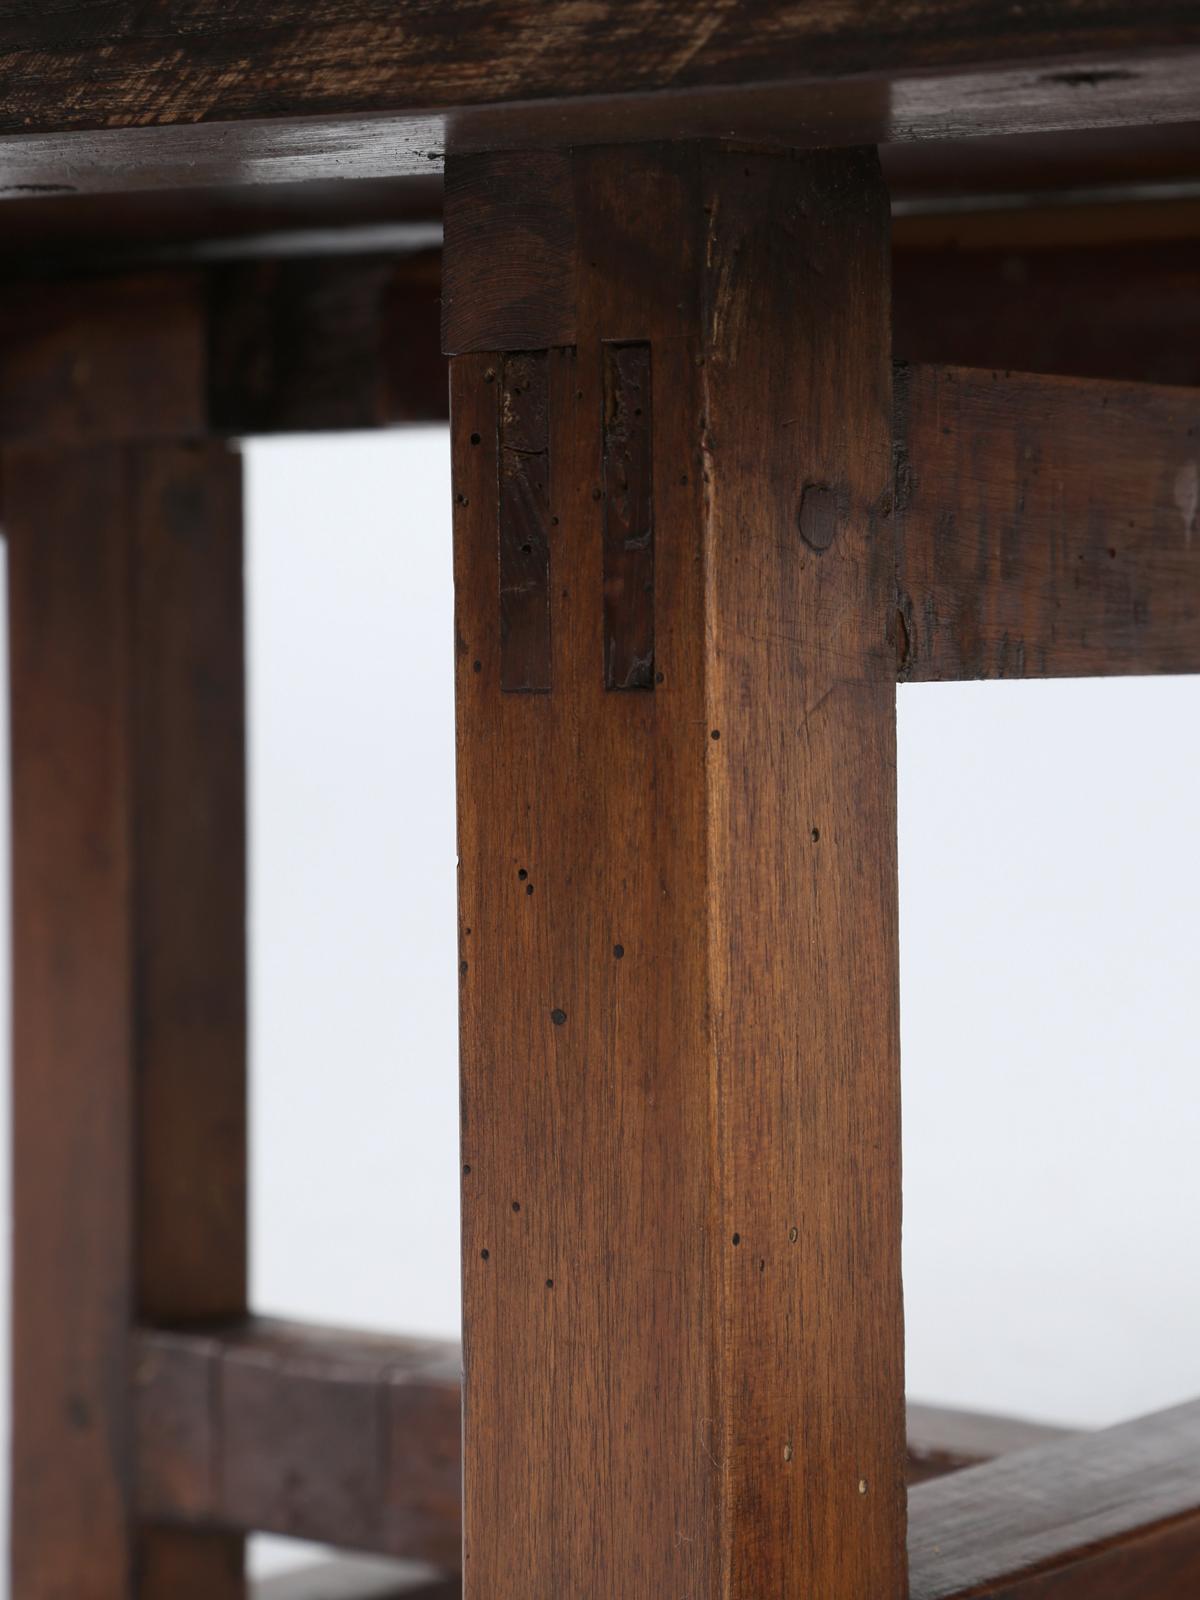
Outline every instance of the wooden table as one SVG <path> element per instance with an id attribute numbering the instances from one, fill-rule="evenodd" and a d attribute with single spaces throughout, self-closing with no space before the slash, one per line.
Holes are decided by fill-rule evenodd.
<path id="1" fill-rule="evenodd" d="M 1183 0 L 719 0 L 271 0 L 9 0 L 0 13 L 0 410 L 13 689 L 15 1267 L 12 1600 L 237 1600 L 244 1532 L 265 1529 L 428 1562 L 451 1575 L 420 1591 L 474 1600 L 1119 1600 L 1200 1592 L 1200 1405 L 1079 1437 L 914 1409 L 906 1428 L 901 1301 L 895 727 L 897 681 L 1200 671 L 1200 10 Z M 446 353 L 453 446 L 459 783 L 464 1345 L 459 1348 L 292 1326 L 249 1315 L 246 1288 L 244 695 L 240 435 L 423 422 L 446 416 Z"/>

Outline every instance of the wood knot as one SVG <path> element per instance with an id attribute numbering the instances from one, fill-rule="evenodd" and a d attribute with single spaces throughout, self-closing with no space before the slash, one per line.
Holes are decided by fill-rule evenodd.
<path id="1" fill-rule="evenodd" d="M 805 486 L 802 492 L 798 517 L 801 536 L 811 549 L 819 553 L 826 551 L 832 544 L 838 531 L 839 519 L 838 495 L 828 485 L 811 483 Z"/>

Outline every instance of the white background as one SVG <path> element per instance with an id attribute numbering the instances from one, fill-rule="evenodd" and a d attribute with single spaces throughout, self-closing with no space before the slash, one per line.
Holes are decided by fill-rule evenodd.
<path id="1" fill-rule="evenodd" d="M 1200 678 L 902 687 L 899 698 L 906 1303 L 911 1396 L 1097 1426 L 1200 1393 L 1200 849 Z M 259 1309 L 353 1325 L 456 1335 L 458 1315 L 453 771 L 448 443 L 441 429 L 252 444 L 248 449 L 254 1296 Z"/>

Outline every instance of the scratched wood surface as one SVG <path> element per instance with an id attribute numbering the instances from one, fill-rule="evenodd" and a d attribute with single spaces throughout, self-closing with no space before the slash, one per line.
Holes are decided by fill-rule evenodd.
<path id="1" fill-rule="evenodd" d="M 896 996 L 895 807 L 886 201 L 873 157 L 778 158 L 684 150 L 578 154 L 574 168 L 578 345 L 548 351 L 551 692 L 506 694 L 497 563 L 498 357 L 484 353 L 452 361 L 457 617 L 465 1346 L 465 1594 L 628 1596 L 690 1592 L 884 1599 L 904 1592 Z M 642 693 L 606 689 L 604 546 L 621 515 L 605 450 L 605 347 L 611 340 L 648 345 L 652 379 L 654 675 Z M 805 499 L 833 505 L 803 530 Z"/>
<path id="2" fill-rule="evenodd" d="M 1200 671 L 1200 399 L 1194 391 L 941 367 L 902 369 L 896 385 L 897 533 L 901 678 L 909 681 Z"/>
<path id="3" fill-rule="evenodd" d="M 14 1233 L 12 1593 L 16 1600 L 107 1600 L 126 1593 L 136 1570 L 145 1599 L 192 1594 L 202 1574 L 207 1600 L 235 1600 L 241 1588 L 239 1542 L 213 1534 L 187 1559 L 167 1533 L 136 1537 L 129 1388 L 132 1317 L 231 1315 L 244 1306 L 244 1014 L 240 464 L 221 446 L 18 447 L 3 455 L 10 569 L 13 795 L 14 991 Z"/>
<path id="4" fill-rule="evenodd" d="M 859 139 L 875 141 L 922 130 L 981 133 L 996 125 L 1012 129 L 1145 122 L 1195 114 L 1196 88 L 1187 82 L 1187 49 L 1200 43 L 1195 9 L 1181 0 L 1066 0 L 1050 13 L 989 0 L 922 0 L 916 4 L 846 0 L 834 7 L 798 7 L 783 0 L 743 0 L 738 6 L 698 7 L 675 0 L 601 0 L 583 8 L 569 0 L 474 0 L 395 5 L 394 0 L 279 0 L 266 11 L 246 0 L 160 0 L 151 8 L 63 0 L 48 9 L 36 0 L 9 0 L 0 19 L 1 133 L 26 136 L 77 130 L 213 125 L 263 120 L 274 173 L 291 158 L 311 175 L 315 152 L 351 156 L 342 127 L 302 126 L 299 119 L 398 112 L 425 115 L 425 124 L 399 147 L 374 137 L 381 155 L 407 154 L 414 170 L 445 147 L 441 115 L 475 109 L 511 108 L 527 148 L 539 142 L 527 111 L 549 100 L 544 129 L 568 144 L 577 134 L 557 102 L 600 96 L 786 89 L 769 108 L 827 143 L 839 117 L 857 121 Z M 607 137 L 673 137 L 700 132 L 749 133 L 728 119 L 700 129 L 680 121 L 684 108 L 665 105 L 657 125 L 620 129 L 631 108 L 618 102 Z M 225 181 L 249 147 L 227 125 L 208 142 L 223 151 Z M 67 182 L 87 181 L 77 166 Z M 363 126 L 358 149 L 372 137 Z"/>

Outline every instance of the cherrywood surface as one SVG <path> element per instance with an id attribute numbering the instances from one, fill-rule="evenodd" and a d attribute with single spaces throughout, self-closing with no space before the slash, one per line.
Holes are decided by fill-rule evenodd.
<path id="1" fill-rule="evenodd" d="M 1083 1434 L 1034 1448 L 916 1487 L 909 1497 L 909 1546 L 912 1600 L 961 1600 L 982 1595 L 998 1600 L 1138 1600 L 1195 1593 L 1200 1580 L 1200 1404 L 1196 1402 L 1092 1434 Z"/>
<path id="2" fill-rule="evenodd" d="M 14 1077 L 12 1600 L 113 1600 L 139 1571 L 145 1600 L 184 1592 L 171 1577 L 177 1556 L 170 1535 L 138 1543 L 134 1527 L 129 1382 L 131 1322 L 138 1309 L 186 1317 L 234 1314 L 244 1304 L 244 1023 L 239 462 L 221 446 L 12 447 L 2 457 L 10 590 L 13 803 Z M 216 1537 L 201 1546 L 209 1600 L 233 1600 L 239 1591 L 237 1542 Z"/>
<path id="3" fill-rule="evenodd" d="M 897 507 L 900 677 L 912 681 L 962 678 L 1075 676 L 1200 671 L 1200 400 L 1190 391 L 951 368 L 902 368 L 896 386 Z"/>
<path id="4" fill-rule="evenodd" d="M 135 1357 L 138 1505 L 143 1516 L 155 1522 L 261 1531 L 428 1561 L 452 1571 L 460 1561 L 460 1367 L 458 1347 L 438 1342 L 375 1336 L 256 1318 L 238 1324 L 188 1332 L 144 1328 L 138 1336 Z"/>
<path id="5" fill-rule="evenodd" d="M 495 547 L 503 359 L 479 353 L 452 362 L 457 608 L 465 1349 L 465 1591 L 467 1596 L 698 1593 L 899 1597 L 904 1589 L 896 966 L 893 581 L 890 526 L 887 204 L 873 156 L 775 157 L 680 148 L 578 153 L 571 167 L 578 347 L 549 349 L 550 692 L 505 693 Z M 605 520 L 603 352 L 607 340 L 647 342 L 653 371 L 654 667 L 651 692 L 606 691 L 602 570 Z M 455 264 L 462 296 L 475 270 L 501 330 L 510 324 L 485 251 Z"/>
<path id="6" fill-rule="evenodd" d="M 376 1553 L 421 1554 L 449 1570 L 459 1567 L 461 1532 L 460 1358 L 456 1345 L 257 1319 L 186 1332 L 146 1328 L 136 1336 L 134 1358 L 138 1507 L 158 1527 L 171 1527 L 185 1552 L 188 1530 L 212 1524 L 348 1543 Z M 911 1483 L 973 1465 L 1009 1451 L 1062 1436 L 1062 1431 L 1020 1421 L 919 1405 L 908 1406 L 907 1479 Z M 352 1570 L 374 1579 L 391 1568 L 358 1562 Z"/>

